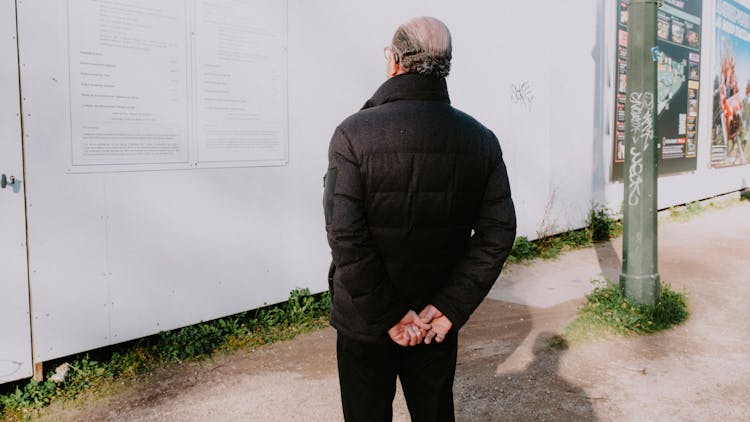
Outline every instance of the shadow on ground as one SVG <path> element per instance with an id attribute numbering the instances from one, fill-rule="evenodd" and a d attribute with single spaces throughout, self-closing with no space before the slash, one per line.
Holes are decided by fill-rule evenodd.
<path id="1" fill-rule="evenodd" d="M 609 241 L 599 242 L 594 245 L 594 249 L 596 253 L 598 262 L 601 270 L 601 274 L 612 283 L 618 283 L 622 264 L 614 244 L 612 243 L 616 240 L 608 240 Z M 616 241 L 621 242 L 621 238 Z"/>
<path id="2" fill-rule="evenodd" d="M 596 420 L 590 400 L 581 388 L 570 383 L 559 375 L 559 362 L 564 352 L 550 347 L 550 340 L 555 334 L 550 331 L 534 331 L 534 321 L 540 320 L 540 315 L 533 315 L 527 306 L 487 299 L 461 333 L 458 370 L 454 391 L 458 421 L 548 420 L 561 421 L 571 420 L 582 421 Z"/>

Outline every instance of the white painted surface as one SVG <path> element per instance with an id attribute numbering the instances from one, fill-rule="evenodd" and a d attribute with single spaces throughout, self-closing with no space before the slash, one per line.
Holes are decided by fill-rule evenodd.
<path id="1" fill-rule="evenodd" d="M 326 244 L 321 204 L 322 176 L 325 170 L 325 138 L 303 153 L 312 138 L 304 132 L 287 166 L 222 169 L 204 169 L 102 173 L 68 173 L 70 132 L 65 1 L 19 2 L 20 27 L 25 96 L 24 105 L 30 115 L 26 120 L 29 187 L 30 253 L 35 358 L 42 361 L 250 309 L 284 300 L 295 287 L 308 287 L 317 292 L 325 290 L 329 255 Z M 249 85 L 259 82 L 247 77 Z"/>
<path id="2" fill-rule="evenodd" d="M 24 201 L 22 158 L 22 139 L 20 123 L 18 69 L 15 21 L 15 7 L 14 0 L 1 0 L 0 5 L 0 173 L 16 176 L 16 183 L 0 190 L 0 383 L 7 382 L 30 376 L 33 371 L 29 317 L 29 306 Z"/>
<path id="3" fill-rule="evenodd" d="M 448 85 L 453 105 L 472 115 L 495 132 L 502 146 L 512 185 L 514 200 L 519 210 L 519 234 L 535 238 L 538 233 L 552 233 L 583 226 L 595 187 L 601 191 L 599 202 L 604 202 L 605 178 L 595 181 L 592 175 L 597 165 L 602 173 L 610 171 L 606 161 L 594 162 L 595 152 L 601 151 L 602 135 L 594 129 L 603 119 L 600 112 L 604 107 L 602 62 L 606 53 L 600 45 L 605 31 L 614 26 L 614 20 L 605 21 L 602 2 L 591 0 L 577 3 L 575 8 L 560 2 L 459 2 L 447 1 L 374 2 L 320 1 L 290 1 L 290 137 L 293 149 L 299 147 L 294 132 L 305 130 L 319 135 L 309 137 L 319 143 L 343 117 L 355 111 L 383 81 L 384 63 L 381 52 L 399 24 L 414 16 L 433 15 L 445 21 L 453 35 L 453 63 Z M 308 115 L 294 115 L 294 109 L 308 109 Z M 575 14 L 575 25 L 569 20 Z"/>
<path id="4" fill-rule="evenodd" d="M 384 80 L 385 63 L 381 53 L 398 24 L 413 16 L 427 14 L 443 18 L 454 35 L 454 62 L 449 84 L 453 105 L 475 116 L 497 134 L 503 147 L 519 216 L 519 234 L 531 237 L 583 226 L 591 202 L 602 202 L 617 210 L 622 199 L 622 184 L 609 182 L 611 173 L 615 28 L 613 2 L 588 0 L 572 5 L 553 1 L 532 2 L 450 1 L 373 2 L 288 0 L 288 165 L 281 167 L 203 169 L 76 174 L 68 172 L 70 129 L 65 1 L 19 2 L 22 69 L 26 123 L 32 301 L 36 359 L 42 361 L 158 332 L 284 300 L 294 286 L 325 290 L 328 253 L 320 204 L 328 141 L 337 123 L 358 109 Z M 750 166 L 716 170 L 708 168 L 710 101 L 709 88 L 712 2 L 704 1 L 703 75 L 698 170 L 660 179 L 660 207 L 669 206 L 737 189 L 750 182 Z M 195 2 L 184 0 L 193 11 Z M 247 77 L 249 85 L 260 82 Z"/>

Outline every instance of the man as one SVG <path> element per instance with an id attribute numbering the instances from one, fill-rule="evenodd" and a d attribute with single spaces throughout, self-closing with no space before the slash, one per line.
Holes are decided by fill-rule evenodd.
<path id="1" fill-rule="evenodd" d="M 454 420 L 452 389 L 457 355 L 457 333 L 486 295 L 499 274 L 515 238 L 515 214 L 500 146 L 493 133 L 469 116 L 450 106 L 445 77 L 450 71 L 451 37 L 447 27 L 437 19 L 419 16 L 398 27 L 386 52 L 388 78 L 359 112 L 344 120 L 336 129 L 329 146 L 329 168 L 325 178 L 324 206 L 327 232 L 333 260 L 328 276 L 332 300 L 331 324 L 338 330 L 337 353 L 343 410 L 347 421 L 391 421 L 397 375 L 401 382 L 413 421 Z"/>

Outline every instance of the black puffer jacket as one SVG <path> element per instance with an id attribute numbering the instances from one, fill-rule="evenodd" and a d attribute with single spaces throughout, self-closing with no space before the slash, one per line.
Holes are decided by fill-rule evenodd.
<path id="1" fill-rule="evenodd" d="M 387 330 L 402 318 L 410 308 L 419 313 L 427 304 L 433 304 L 450 319 L 456 331 L 462 326 L 486 295 L 498 276 L 515 238 L 516 222 L 509 184 L 499 144 L 493 133 L 471 117 L 451 106 L 445 80 L 406 73 L 387 80 L 361 110 L 341 123 L 333 135 L 329 149 L 329 167 L 325 180 L 324 206 L 327 232 L 333 260 L 328 279 L 333 300 L 331 324 L 344 335 L 364 341 L 388 342 Z"/>

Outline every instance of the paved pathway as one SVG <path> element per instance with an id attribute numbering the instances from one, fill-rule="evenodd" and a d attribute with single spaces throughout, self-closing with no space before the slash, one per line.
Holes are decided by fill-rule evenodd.
<path id="1" fill-rule="evenodd" d="M 685 324 L 673 330 L 647 337 L 613 339 L 574 347 L 562 352 L 547 348 L 548 337 L 562 332 L 591 287 L 590 280 L 604 276 L 616 280 L 620 264 L 620 241 L 600 244 L 596 248 L 565 253 L 560 259 L 510 267 L 461 334 L 455 394 L 458 419 L 464 421 L 541 420 L 696 420 L 747 421 L 750 414 L 750 303 L 750 203 L 743 202 L 724 209 L 707 211 L 686 222 L 668 222 L 659 225 L 659 262 L 662 279 L 689 294 L 692 316 Z M 335 360 L 335 333 L 328 329 L 248 353 L 235 353 L 200 363 L 188 364 L 124 386 L 121 392 L 74 410 L 55 409 L 48 420 L 162 420 L 341 421 Z M 402 398 L 398 397 L 394 409 L 396 422 L 409 420 Z"/>

